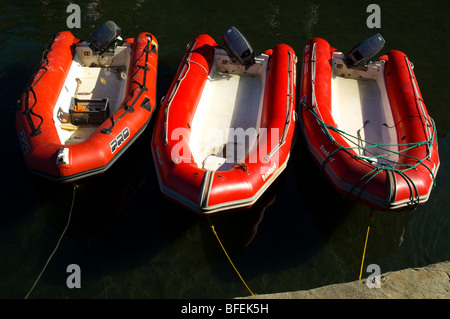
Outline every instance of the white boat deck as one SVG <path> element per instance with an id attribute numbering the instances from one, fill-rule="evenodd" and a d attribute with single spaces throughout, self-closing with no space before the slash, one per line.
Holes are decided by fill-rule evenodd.
<path id="1" fill-rule="evenodd" d="M 232 62 L 224 50 L 218 49 L 215 54 L 215 59 L 206 83 L 192 122 L 191 136 L 189 144 L 195 161 L 199 167 L 210 170 L 229 170 L 233 164 L 242 162 L 248 152 L 255 147 L 260 124 L 264 96 L 265 78 L 268 56 L 261 56 L 256 58 L 256 63 L 247 70 L 242 66 Z"/>
<path id="2" fill-rule="evenodd" d="M 332 114 L 339 130 L 341 130 L 351 135 L 349 144 L 353 147 L 362 147 L 354 149 L 357 155 L 368 157 L 391 154 L 388 158 L 377 158 L 377 162 L 390 161 L 394 162 L 398 160 L 398 155 L 393 154 L 398 151 L 397 143 L 398 145 L 397 135 L 390 105 L 385 85 L 384 76 L 384 63 L 380 61 L 373 62 L 369 64 L 367 70 L 349 69 L 345 65 L 343 53 L 334 53 L 333 57 L 332 92 Z M 387 144 L 381 148 L 372 148 L 368 149 L 372 144 Z"/>
<path id="3" fill-rule="evenodd" d="M 73 62 L 62 89 L 58 100 L 54 110 L 54 118 L 56 127 L 62 144 L 72 144 L 79 143 L 87 139 L 97 129 L 98 125 L 76 125 L 70 123 L 69 108 L 73 97 L 77 98 L 81 100 L 109 99 L 109 109 L 111 114 L 117 111 L 125 96 L 126 91 L 127 77 L 131 54 L 131 46 L 123 46 L 116 48 L 115 57 L 105 57 L 94 55 L 87 43 L 83 43 L 77 46 Z"/>

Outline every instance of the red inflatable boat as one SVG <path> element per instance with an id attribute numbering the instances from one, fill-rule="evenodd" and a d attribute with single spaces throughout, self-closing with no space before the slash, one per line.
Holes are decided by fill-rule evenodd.
<path id="1" fill-rule="evenodd" d="M 224 39 L 231 53 L 232 57 L 208 35 L 200 35 L 191 42 L 158 113 L 152 140 L 153 156 L 161 190 L 167 197 L 200 214 L 210 214 L 251 207 L 286 166 L 289 158 L 295 127 L 296 57 L 292 47 L 281 44 L 255 57 L 251 48 L 239 31 L 232 26 L 224 35 Z"/>
<path id="2" fill-rule="evenodd" d="M 16 126 L 26 162 L 32 172 L 58 182 L 75 182 L 88 176 L 101 173 L 108 169 L 146 127 L 154 110 L 156 99 L 156 83 L 158 48 L 157 40 L 149 33 L 140 33 L 136 38 L 123 41 L 120 37 L 120 28 L 109 20 L 95 32 L 90 43 L 76 39 L 69 31 L 61 32 L 56 35 L 44 52 L 42 60 L 21 97 L 16 118 Z"/>
<path id="3" fill-rule="evenodd" d="M 426 202 L 435 183 L 435 179 L 440 164 L 437 144 L 436 127 L 426 108 L 414 73 L 412 64 L 404 53 L 393 50 L 374 61 L 370 61 L 364 56 L 371 46 L 378 46 L 383 38 L 379 35 L 375 35 L 350 52 L 348 57 L 334 48 L 325 40 L 317 38 L 310 40 L 304 49 L 301 91 L 301 119 L 304 135 L 312 155 L 324 171 L 331 182 L 341 194 L 379 210 L 393 210 L 412 209 Z"/>

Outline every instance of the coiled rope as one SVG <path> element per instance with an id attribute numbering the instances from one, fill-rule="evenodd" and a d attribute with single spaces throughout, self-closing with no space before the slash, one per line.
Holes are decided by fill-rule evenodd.
<path id="1" fill-rule="evenodd" d="M 68 218 L 67 223 L 58 241 L 56 246 L 51 254 L 47 260 L 44 266 L 39 275 L 35 281 L 33 285 L 27 294 L 24 299 L 28 299 L 29 296 L 37 284 L 45 270 L 58 248 L 62 239 L 66 232 L 69 226 L 71 219 L 75 198 L 77 186 L 76 183 L 73 188 L 73 192 L 72 201 Z"/>
<path id="2" fill-rule="evenodd" d="M 208 222 L 214 234 L 222 249 L 230 263 L 241 280 L 245 286 L 252 296 L 253 296 L 257 295 L 251 291 L 251 290 L 239 272 L 232 261 L 225 249 L 222 243 L 219 238 L 219 237 L 209 217 L 208 218 Z"/>

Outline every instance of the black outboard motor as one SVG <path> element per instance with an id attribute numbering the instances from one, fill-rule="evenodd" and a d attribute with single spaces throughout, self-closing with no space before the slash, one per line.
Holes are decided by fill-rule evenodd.
<path id="1" fill-rule="evenodd" d="M 364 40 L 354 47 L 347 55 L 347 65 L 350 67 L 356 67 L 361 65 L 365 62 L 369 60 L 379 52 L 383 48 L 385 41 L 381 35 L 378 33 Z"/>
<path id="2" fill-rule="evenodd" d="M 108 21 L 96 29 L 91 39 L 90 45 L 89 45 L 92 50 L 97 54 L 101 55 L 106 51 L 114 48 L 114 44 L 118 41 L 123 40 L 120 38 L 121 32 L 121 28 L 116 24 L 112 21 Z"/>
<path id="3" fill-rule="evenodd" d="M 233 58 L 241 64 L 246 66 L 246 69 L 251 66 L 254 62 L 254 52 L 251 46 L 247 40 L 240 32 L 236 27 L 233 26 L 223 33 L 223 38 L 225 43 Z"/>

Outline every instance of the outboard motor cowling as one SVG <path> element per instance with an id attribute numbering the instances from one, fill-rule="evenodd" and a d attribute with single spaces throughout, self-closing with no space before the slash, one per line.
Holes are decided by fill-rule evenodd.
<path id="1" fill-rule="evenodd" d="M 383 37 L 378 33 L 364 40 L 357 45 L 352 49 L 350 51 L 347 55 L 347 65 L 356 67 L 371 59 L 374 56 L 384 47 L 385 41 Z"/>
<path id="2" fill-rule="evenodd" d="M 109 49 L 112 48 L 116 41 L 121 40 L 120 36 L 121 34 L 121 28 L 116 24 L 112 21 L 108 21 L 104 23 L 104 24 L 97 28 L 92 36 L 90 44 L 90 48 L 96 53 L 100 55 Z"/>
<path id="3" fill-rule="evenodd" d="M 233 58 L 243 65 L 247 68 L 253 64 L 254 64 L 254 52 L 251 46 L 247 40 L 240 32 L 236 27 L 233 26 L 223 33 L 223 37 L 225 44 Z"/>

